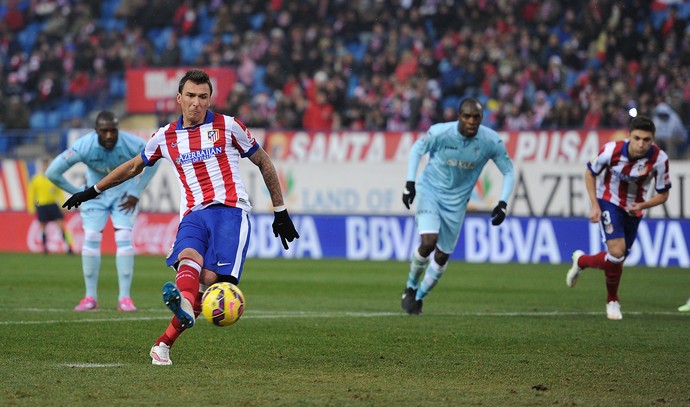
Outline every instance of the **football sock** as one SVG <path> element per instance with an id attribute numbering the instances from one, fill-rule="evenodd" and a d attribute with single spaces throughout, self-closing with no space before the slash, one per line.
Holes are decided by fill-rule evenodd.
<path id="1" fill-rule="evenodd" d="M 195 304 L 200 285 L 199 278 L 201 271 L 201 265 L 189 258 L 181 258 L 177 271 L 176 278 L 176 285 L 184 298 L 185 298 L 193 305 Z"/>
<path id="2" fill-rule="evenodd" d="M 185 329 L 181 325 L 176 317 L 173 317 L 164 334 L 159 337 L 155 343 L 157 344 L 162 342 L 171 347 L 177 339 L 182 333 Z M 198 317 L 201 312 L 201 298 L 203 293 L 199 292 L 196 297 L 194 304 L 194 310 L 195 318 Z"/>
<path id="3" fill-rule="evenodd" d="M 41 233 L 41 235 L 43 247 L 44 252 L 48 253 L 47 240 L 47 234 L 45 229 L 45 227 Z"/>
<path id="4" fill-rule="evenodd" d="M 119 300 L 130 296 L 130 291 L 133 277 L 134 257 L 134 249 L 131 244 L 131 241 L 122 242 L 118 240 L 117 244 L 116 259 L 116 267 L 118 276 L 119 290 Z"/>
<path id="5" fill-rule="evenodd" d="M 447 263 L 442 266 L 438 265 L 434 260 L 431 260 L 429 265 L 427 268 L 416 295 L 416 300 L 420 300 L 424 298 L 434 287 L 442 276 L 446 269 Z"/>
<path id="6" fill-rule="evenodd" d="M 604 267 L 605 276 L 607 292 L 607 302 L 619 300 L 618 294 L 618 290 L 622 273 L 623 262 L 624 258 L 616 258 L 607 254 L 606 257 L 606 261 Z"/>
<path id="7" fill-rule="evenodd" d="M 409 273 L 406 285 L 406 287 L 414 289 L 418 289 L 420 277 L 429 264 L 429 257 L 422 257 L 418 252 L 418 250 L 414 250 L 411 260 Z"/>
<path id="8" fill-rule="evenodd" d="M 579 258 L 578 262 L 578 266 L 582 268 L 586 268 L 591 267 L 593 268 L 604 269 L 606 260 L 607 253 L 604 251 L 593 255 L 584 255 Z"/>
<path id="9" fill-rule="evenodd" d="M 85 240 L 82 250 L 82 267 L 86 290 L 86 295 L 97 299 L 97 287 L 101 262 L 100 241 L 97 242 L 93 241 Z"/>

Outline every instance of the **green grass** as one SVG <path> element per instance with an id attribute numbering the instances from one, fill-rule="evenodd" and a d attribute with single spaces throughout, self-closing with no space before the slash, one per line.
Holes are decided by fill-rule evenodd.
<path id="1" fill-rule="evenodd" d="M 608 321 L 604 313 L 605 291 L 602 271 L 586 270 L 575 289 L 566 288 L 563 277 L 568 265 L 499 265 L 451 263 L 442 281 L 426 300 L 422 317 L 404 315 L 399 307 L 408 264 L 399 262 L 353 262 L 330 260 L 248 260 L 241 286 L 248 302 L 243 318 L 231 327 L 219 328 L 202 321 L 180 338 L 171 352 L 174 366 L 151 366 L 147 350 L 166 327 L 171 315 L 160 299 L 161 284 L 174 278 L 161 257 L 137 256 L 133 298 L 140 311 L 129 314 L 116 312 L 117 282 L 112 255 L 104 257 L 99 289 L 100 311 L 78 314 L 71 309 L 84 294 L 79 256 L 0 254 L 0 406 L 102 406 L 236 405 L 261 406 L 460 406 L 615 406 L 690 405 L 690 315 L 675 311 L 690 295 L 690 271 L 682 269 L 625 268 L 621 289 L 623 321 Z"/>

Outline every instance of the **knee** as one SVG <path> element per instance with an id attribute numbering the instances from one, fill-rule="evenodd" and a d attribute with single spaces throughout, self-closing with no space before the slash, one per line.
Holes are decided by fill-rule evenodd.
<path id="1" fill-rule="evenodd" d="M 102 232 L 90 231 L 85 231 L 84 236 L 84 244 L 82 248 L 82 255 L 91 256 L 100 256 L 100 249 L 102 238 Z"/>
<path id="2" fill-rule="evenodd" d="M 434 250 L 436 246 L 437 241 L 437 237 L 434 235 L 423 235 L 418 249 L 419 254 L 424 257 L 428 257 Z"/>
<path id="3" fill-rule="evenodd" d="M 435 251 L 434 257 L 434 261 L 440 266 L 445 266 L 448 261 L 449 257 L 449 254 L 442 252 L 437 248 Z"/>
<path id="4" fill-rule="evenodd" d="M 122 255 L 134 255 L 134 249 L 132 245 L 132 229 L 119 229 L 115 231 L 115 237 L 117 248 L 117 254 Z"/>
<path id="5" fill-rule="evenodd" d="M 627 255 L 626 250 L 624 247 L 612 247 L 607 249 L 607 256 L 613 260 L 617 260 L 614 262 L 622 262 L 626 256 Z"/>
<path id="6" fill-rule="evenodd" d="M 190 248 L 186 248 L 182 250 L 178 256 L 178 260 L 187 259 L 191 260 L 198 264 L 199 266 L 203 266 L 203 256 L 198 252 L 194 249 Z"/>

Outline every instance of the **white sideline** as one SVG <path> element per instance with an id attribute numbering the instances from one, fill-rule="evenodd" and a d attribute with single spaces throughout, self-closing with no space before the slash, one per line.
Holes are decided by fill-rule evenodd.
<path id="1" fill-rule="evenodd" d="M 169 311 L 157 309 L 140 310 L 136 313 L 140 314 L 149 312 L 162 314 L 158 316 L 122 316 L 121 312 L 102 310 L 90 312 L 86 315 L 103 315 L 103 318 L 57 319 L 49 320 L 36 320 L 0 321 L 0 325 L 26 325 L 47 324 L 121 322 L 167 320 L 171 319 Z M 295 311 L 284 311 L 280 312 L 270 311 L 253 310 L 242 315 L 242 319 L 272 319 L 295 318 L 363 318 L 386 317 L 410 317 L 402 312 L 327 312 Z M 546 311 L 542 312 L 468 312 L 446 313 L 431 313 L 424 316 L 425 318 L 434 317 L 549 317 L 576 316 L 601 316 L 604 312 L 577 312 Z M 15 313 L 30 312 L 57 313 L 68 313 L 77 315 L 72 309 L 54 309 L 25 308 L 10 310 Z M 689 315 L 676 312 L 643 312 L 627 311 L 624 315 L 672 316 L 681 316 Z M 0 308 L 0 312 L 9 310 Z"/>

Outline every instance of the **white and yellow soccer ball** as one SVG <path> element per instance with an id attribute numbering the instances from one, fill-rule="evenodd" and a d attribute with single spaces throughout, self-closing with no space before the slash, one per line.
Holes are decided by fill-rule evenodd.
<path id="1" fill-rule="evenodd" d="M 202 296 L 202 313 L 207 320 L 211 323 L 218 326 L 228 326 L 234 324 L 240 317 L 243 313 L 245 306 L 245 298 L 243 293 L 236 285 L 226 282 L 220 282 L 209 286 Z"/>

